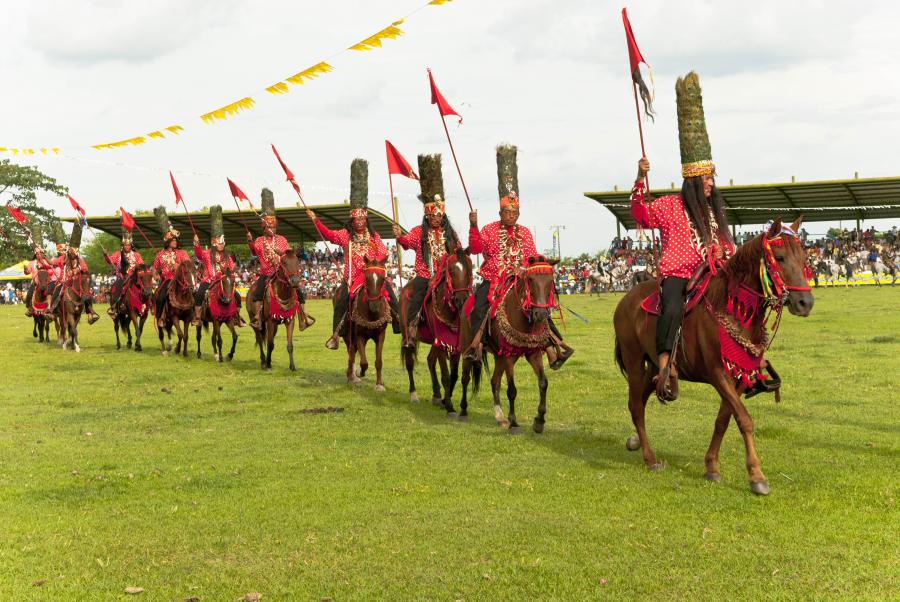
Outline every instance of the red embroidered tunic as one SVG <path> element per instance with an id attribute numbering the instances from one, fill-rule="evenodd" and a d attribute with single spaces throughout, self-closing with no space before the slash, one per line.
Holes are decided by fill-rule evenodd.
<path id="1" fill-rule="evenodd" d="M 369 235 L 367 242 L 353 241 L 351 246 L 351 237 L 346 229 L 333 231 L 328 228 L 317 218 L 314 223 L 317 229 L 324 239 L 341 247 L 344 251 L 345 260 L 343 271 L 343 281 L 349 281 L 352 273 L 352 282 L 350 282 L 350 291 L 354 290 L 364 281 L 365 263 L 364 258 L 367 257 L 371 260 L 381 260 L 387 256 L 387 250 L 382 240 L 378 234 Z"/>
<path id="2" fill-rule="evenodd" d="M 256 238 L 253 242 L 248 242 L 251 253 L 259 259 L 259 275 L 264 276 L 270 276 L 274 274 L 280 264 L 280 256 L 290 249 L 290 245 L 285 237 L 277 234 L 272 237 L 261 236 Z"/>
<path id="3" fill-rule="evenodd" d="M 706 251 L 697 233 L 692 229 L 687 213 L 680 195 L 667 195 L 658 198 L 649 203 L 644 202 L 644 182 L 636 182 L 631 195 L 631 215 L 642 228 L 655 228 L 660 230 L 662 248 L 659 269 L 660 278 L 671 277 L 690 278 L 698 266 L 706 257 Z M 734 246 L 717 234 L 718 246 L 724 253 L 725 259 L 734 253 Z"/>
<path id="4" fill-rule="evenodd" d="M 234 257 L 229 253 L 225 252 L 219 253 L 216 249 L 204 250 L 198 245 L 193 248 L 195 257 L 199 260 L 203 267 L 203 275 L 202 282 L 208 283 L 219 277 L 227 269 L 235 270 L 235 266 Z M 217 254 L 214 262 L 213 260 L 213 253 Z"/>
<path id="5" fill-rule="evenodd" d="M 159 252 L 156 257 L 153 263 L 153 268 L 157 270 L 161 275 L 162 280 L 171 280 L 174 276 L 176 267 L 183 261 L 191 261 L 186 251 L 179 249 L 171 250 L 167 249 Z"/>
<path id="6" fill-rule="evenodd" d="M 67 264 L 65 255 L 59 255 L 53 259 L 54 269 L 58 277 L 62 279 L 69 275 L 66 272 Z M 78 257 L 79 265 L 81 271 L 85 272 L 89 272 L 86 262 L 82 257 Z"/>
<path id="7" fill-rule="evenodd" d="M 126 264 L 126 272 L 123 274 L 120 273 L 120 266 L 123 253 L 122 251 L 117 251 L 107 258 L 108 263 L 113 267 L 118 276 L 126 277 L 132 273 L 136 265 L 145 263 L 144 262 L 140 254 L 136 251 L 131 251 L 125 254 L 124 252 Z"/>
<path id="8" fill-rule="evenodd" d="M 442 228 L 429 228 L 429 240 L 433 249 L 439 249 L 440 253 L 431 253 L 432 267 L 425 263 L 421 246 L 421 225 L 417 225 L 410 230 L 408 234 L 400 236 L 396 240 L 399 245 L 405 249 L 411 249 L 415 251 L 415 272 L 417 276 L 430 279 L 438 267 L 443 257 L 446 253 Z M 470 227 L 468 244 L 471 253 L 480 254 L 483 249 L 479 231 L 474 227 Z"/>
<path id="9" fill-rule="evenodd" d="M 47 271 L 51 282 L 57 281 L 57 273 L 50 262 L 42 262 L 36 259 L 29 261 L 24 270 L 25 274 L 31 274 L 32 276 L 33 283 L 37 283 L 37 276 L 40 271 Z"/>
<path id="10" fill-rule="evenodd" d="M 480 239 L 484 261 L 480 269 L 480 274 L 484 280 L 494 282 L 503 277 L 509 271 L 523 265 L 530 256 L 538 255 L 531 232 L 526 227 L 519 225 L 509 228 L 502 226 L 501 222 L 497 221 L 487 225 L 481 230 Z"/>

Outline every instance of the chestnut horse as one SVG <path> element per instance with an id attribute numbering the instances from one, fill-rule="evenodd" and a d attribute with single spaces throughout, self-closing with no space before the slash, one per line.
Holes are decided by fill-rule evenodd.
<path id="1" fill-rule="evenodd" d="M 271 359 L 274 346 L 274 339 L 279 324 L 285 324 L 290 371 L 296 371 L 293 352 L 293 334 L 296 318 L 307 320 L 300 309 L 297 288 L 301 284 L 299 259 L 293 250 L 288 250 L 283 254 L 276 270 L 270 278 L 262 303 L 253 301 L 256 287 L 260 286 L 262 278 L 257 278 L 248 291 L 246 305 L 251 324 L 258 312 L 262 312 L 260 323 L 263 329 L 255 330 L 256 342 L 260 352 L 260 365 L 263 370 L 271 371 Z"/>
<path id="2" fill-rule="evenodd" d="M 468 328 L 468 321 L 461 318 L 463 306 L 472 292 L 473 276 L 473 267 L 468 249 L 460 249 L 452 253 L 445 254 L 430 284 L 420 315 L 419 335 L 416 344 L 425 336 L 432 346 L 428 355 L 428 365 L 432 386 L 432 404 L 444 407 L 449 418 L 458 417 L 452 402 L 452 394 L 459 376 L 461 348 L 459 344 L 460 328 Z M 460 420 L 467 420 L 467 389 L 471 373 L 477 390 L 481 374 L 481 364 L 464 360 Z M 417 348 L 401 349 L 409 380 L 410 401 L 419 402 L 413 371 L 416 359 Z M 401 294 L 401 313 L 404 317 L 402 323 L 407 325 L 406 308 L 410 287 L 409 282 Z M 440 381 L 437 374 L 438 364 L 440 368 Z"/>
<path id="3" fill-rule="evenodd" d="M 364 282 L 356 291 L 349 305 L 349 325 L 343 338 L 348 354 L 347 377 L 348 383 L 356 385 L 360 383 L 368 368 L 366 353 L 366 345 L 369 340 L 375 341 L 376 392 L 385 390 L 382 378 L 383 348 L 387 324 L 391 321 L 391 312 L 386 289 L 386 258 L 371 260 L 365 256 Z M 357 353 L 360 358 L 358 371 L 354 366 Z"/>
<path id="4" fill-rule="evenodd" d="M 726 371 L 721 353 L 719 326 L 737 329 L 744 344 L 759 351 L 760 360 L 769 338 L 765 326 L 767 318 L 766 306 L 779 317 L 785 304 L 793 315 L 808 316 L 814 301 L 807 282 L 806 255 L 797 234 L 801 221 L 800 217 L 788 228 L 783 228 L 780 220 L 775 220 L 767 231 L 741 246 L 710 281 L 699 304 L 684 317 L 676 358 L 679 379 L 709 384 L 715 388 L 721 399 L 712 439 L 705 457 L 705 479 L 720 481 L 719 449 L 730 420 L 733 415 L 744 440 L 750 487 L 755 494 L 769 494 L 769 485 L 761 469 L 753 437 L 753 422 L 741 398 L 748 387 Z M 650 394 L 655 390 L 654 377 L 658 374 L 657 357 L 655 346 L 656 316 L 647 314 L 641 307 L 642 301 L 657 289 L 656 281 L 637 285 L 619 301 L 614 316 L 616 361 L 628 381 L 630 413 L 638 434 L 628 441 L 628 449 L 641 448 L 645 464 L 653 471 L 662 468 L 650 446 L 645 427 L 645 407 Z M 735 322 L 729 307 L 737 307 L 734 296 L 739 289 L 765 303 L 743 327 Z"/>
<path id="5" fill-rule="evenodd" d="M 175 328 L 178 339 L 175 349 L 175 355 L 188 356 L 188 348 L 189 326 L 193 318 L 194 304 L 194 290 L 198 281 L 198 272 L 191 259 L 184 259 L 176 266 L 174 274 L 168 289 L 168 294 L 162 305 L 161 315 L 156 317 L 156 325 L 162 352 L 165 357 L 172 349 L 172 328 Z M 163 343 L 165 334 L 167 342 Z"/>
<path id="6" fill-rule="evenodd" d="M 64 349 L 72 348 L 76 352 L 80 352 L 80 347 L 78 341 L 78 326 L 82 314 L 85 308 L 85 301 L 90 299 L 93 294 L 90 272 L 80 270 L 79 260 L 75 258 L 74 263 L 70 262 L 66 267 L 67 274 L 62 286 L 61 298 L 58 303 L 56 313 L 59 344 Z"/>
<path id="7" fill-rule="evenodd" d="M 33 289 L 32 295 L 31 308 L 34 323 L 33 330 L 33 337 L 39 338 L 39 342 L 51 342 L 49 334 L 50 325 L 54 322 L 53 316 L 48 313 L 51 300 L 51 288 L 50 275 L 48 271 L 42 269 L 37 272 L 35 279 L 32 285 Z"/>
<path id="8" fill-rule="evenodd" d="M 508 281 L 495 316 L 490 318 L 486 349 L 496 358 L 491 383 L 495 419 L 500 426 L 508 426 L 509 434 L 518 434 L 522 431 L 516 419 L 515 404 L 517 393 L 514 378 L 514 367 L 519 357 L 524 356 L 536 375 L 539 393 L 538 413 L 533 422 L 532 428 L 536 434 L 544 431 L 548 383 L 543 364 L 544 350 L 551 345 L 549 322 L 551 310 L 558 308 L 554 286 L 554 267 L 559 259 L 548 260 L 542 254 L 528 258 L 522 272 Z M 504 373 L 507 379 L 508 416 L 504 416 L 500 400 L 500 385 Z M 468 346 L 465 340 L 463 346 Z"/>
<path id="9" fill-rule="evenodd" d="M 142 352 L 141 338 L 143 330 L 152 303 L 152 293 L 153 273 L 144 263 L 136 264 L 131 273 L 123 282 L 118 304 L 115 308 L 115 317 L 113 321 L 116 338 L 116 350 L 121 349 L 121 343 L 119 333 L 120 327 L 127 335 L 127 348 L 132 348 L 131 324 L 135 330 L 134 351 Z"/>
<path id="10" fill-rule="evenodd" d="M 226 359 L 231 362 L 235 351 L 238 335 L 235 329 L 235 324 L 239 319 L 234 273 L 229 267 L 210 283 L 207 293 L 207 298 L 204 303 L 201 315 L 203 329 L 208 330 L 209 324 L 213 324 L 212 342 L 214 357 L 221 363 Z M 221 329 L 223 324 L 227 326 L 231 333 L 231 348 L 227 356 L 223 357 L 223 340 Z M 197 358 L 201 357 L 200 343 L 202 334 L 201 328 L 196 328 L 197 350 Z"/>

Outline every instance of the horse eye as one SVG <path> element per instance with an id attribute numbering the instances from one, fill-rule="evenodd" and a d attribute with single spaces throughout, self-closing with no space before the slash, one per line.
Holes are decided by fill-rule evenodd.
<path id="1" fill-rule="evenodd" d="M 778 263 L 783 263 L 784 261 L 784 257 L 782 256 L 776 256 L 775 258 Z"/>

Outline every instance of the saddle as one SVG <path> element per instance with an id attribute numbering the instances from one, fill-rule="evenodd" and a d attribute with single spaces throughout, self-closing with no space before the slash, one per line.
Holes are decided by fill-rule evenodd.
<path id="1" fill-rule="evenodd" d="M 702 262 L 695 271 L 688 283 L 685 294 L 686 294 L 684 313 L 686 315 L 696 306 L 702 297 L 712 277 L 709 266 L 706 262 Z M 647 313 L 651 315 L 660 315 L 660 289 L 657 287 L 651 294 L 644 298 L 641 304 L 641 308 Z"/>

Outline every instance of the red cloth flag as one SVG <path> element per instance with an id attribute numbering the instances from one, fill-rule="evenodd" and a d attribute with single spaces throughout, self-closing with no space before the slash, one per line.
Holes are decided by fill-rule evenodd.
<path id="1" fill-rule="evenodd" d="M 23 214 L 21 210 L 15 207 L 9 205 L 5 205 L 9 213 L 10 213 L 14 220 L 21 224 L 29 221 L 27 217 Z"/>
<path id="2" fill-rule="evenodd" d="M 236 198 L 250 203 L 250 201 L 246 194 L 229 178 L 227 179 L 232 196 Z"/>
<path id="3" fill-rule="evenodd" d="M 449 104 L 437 88 L 431 71 L 429 68 L 428 70 L 431 92 L 431 104 L 438 104 L 439 111 L 442 117 L 449 115 L 454 115 L 459 117 L 459 123 L 462 123 L 462 117 Z"/>
<path id="4" fill-rule="evenodd" d="M 625 30 L 629 56 L 630 70 L 633 82 L 636 85 L 639 92 L 644 106 L 645 113 L 652 121 L 655 114 L 652 105 L 653 98 L 641 75 L 639 67 L 640 63 L 644 63 L 649 69 L 649 65 L 642 55 L 637 45 L 627 14 L 626 8 L 622 8 L 622 15 Z M 652 84 L 652 71 L 650 76 Z"/>
<path id="5" fill-rule="evenodd" d="M 71 195 L 67 195 L 69 201 L 73 208 L 83 217 L 85 218 L 86 212 L 80 205 Z"/>
<path id="6" fill-rule="evenodd" d="M 285 173 L 287 181 L 289 181 L 297 193 L 302 196 L 299 186 L 295 180 L 293 174 L 289 168 L 281 158 L 277 150 L 274 146 L 272 143 L 271 147 L 278 161 Z"/>
<path id="7" fill-rule="evenodd" d="M 394 146 L 387 140 L 385 142 L 386 147 L 387 161 L 389 174 L 397 174 L 415 180 L 419 180 L 419 178 L 410 165 Z"/>
<path id="8" fill-rule="evenodd" d="M 127 211 L 120 207 L 121 215 L 121 219 L 122 227 L 125 228 L 128 232 L 132 231 L 136 224 L 134 219 Z"/>
<path id="9" fill-rule="evenodd" d="M 640 63 L 647 64 L 638 47 L 627 15 L 626 8 L 622 8 L 622 15 L 626 36 L 630 62 L 630 71 L 633 73 Z"/>
<path id="10" fill-rule="evenodd" d="M 176 183 L 173 175 L 170 170 L 170 177 L 174 192 L 177 206 L 179 203 L 184 203 L 182 196 Z"/>

